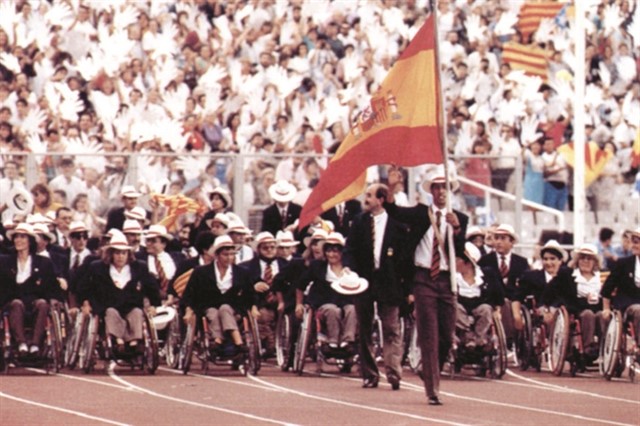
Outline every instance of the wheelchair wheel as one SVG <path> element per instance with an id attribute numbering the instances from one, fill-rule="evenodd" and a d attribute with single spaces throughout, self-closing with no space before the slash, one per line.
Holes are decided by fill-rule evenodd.
<path id="1" fill-rule="evenodd" d="M 311 308 L 305 306 L 305 308 L 301 324 L 299 328 L 298 337 L 296 343 L 294 355 L 294 370 L 298 375 L 302 375 L 303 372 L 312 331 L 313 311 Z"/>
<path id="2" fill-rule="evenodd" d="M 46 340 L 46 348 L 44 354 L 46 361 L 46 370 L 48 375 L 52 367 L 55 373 L 58 373 L 61 367 L 63 361 L 62 358 L 62 349 L 60 319 L 58 312 L 55 310 L 51 310 L 47 321 Z"/>
<path id="3" fill-rule="evenodd" d="M 557 309 L 554 315 L 554 320 L 551 329 L 549 347 L 549 367 L 553 374 L 557 376 L 562 375 L 570 341 L 570 324 L 569 315 L 565 307 L 562 306 Z"/>
<path id="4" fill-rule="evenodd" d="M 622 361 L 622 352 L 621 354 L 623 335 L 623 324 L 622 317 L 619 311 L 614 311 L 605 333 L 600 349 L 600 356 L 602 360 L 599 367 L 601 373 L 606 380 L 611 380 L 612 377 L 615 376 L 621 365 L 624 368 Z"/>
<path id="5" fill-rule="evenodd" d="M 99 329 L 99 318 L 95 315 L 91 315 L 88 320 L 85 332 L 80 337 L 80 341 L 78 351 L 78 365 L 82 368 L 85 373 L 89 373 L 95 365 L 96 347 L 98 339 Z"/>
<path id="6" fill-rule="evenodd" d="M 245 318 L 245 324 L 244 331 L 245 343 L 248 348 L 248 361 L 249 373 L 253 375 L 257 375 L 261 367 L 260 340 L 258 329 L 257 320 L 252 316 L 250 311 L 247 311 L 247 314 Z"/>
<path id="7" fill-rule="evenodd" d="M 375 361 L 378 362 L 382 361 L 383 357 L 383 333 L 382 324 L 378 316 L 376 316 L 373 321 L 372 328 L 372 337 L 373 349 L 372 353 Z"/>
<path id="8" fill-rule="evenodd" d="M 65 348 L 65 366 L 71 369 L 74 369 L 78 363 L 78 355 L 83 336 L 86 334 L 86 330 L 88 326 L 90 318 L 84 315 L 79 311 L 73 324 L 73 328 L 69 330 L 70 332 L 67 338 Z"/>
<path id="9" fill-rule="evenodd" d="M 276 329 L 275 343 L 276 349 L 276 359 L 278 367 L 283 371 L 287 371 L 289 368 L 289 364 L 291 353 L 291 346 L 292 320 L 289 314 L 281 313 L 278 318 Z"/>
<path id="10" fill-rule="evenodd" d="M 177 369 L 179 364 L 181 344 L 180 327 L 180 319 L 177 314 L 167 326 L 166 331 L 166 338 L 164 343 L 165 361 L 168 367 L 173 369 Z"/>
<path id="11" fill-rule="evenodd" d="M 154 374 L 159 365 L 159 361 L 158 340 L 155 328 L 151 319 L 148 315 L 145 314 L 143 324 L 144 357 L 143 363 L 145 371 L 149 374 Z"/>
<path id="12" fill-rule="evenodd" d="M 526 307 L 521 307 L 520 309 L 523 320 L 523 329 L 518 332 L 517 337 L 516 349 L 519 362 L 519 367 L 521 371 L 526 371 L 536 361 L 533 361 L 534 354 L 533 337 L 533 330 L 531 314 Z"/>
<path id="13" fill-rule="evenodd" d="M 491 352 L 489 365 L 491 378 L 498 379 L 502 377 L 506 371 L 507 365 L 507 357 L 506 338 L 502 322 L 497 316 L 497 313 L 494 312 L 493 319 L 493 332 L 491 338 L 493 347 Z"/>
<path id="14" fill-rule="evenodd" d="M 408 363 L 410 368 L 414 373 L 418 373 L 422 371 L 421 350 L 418 344 L 418 335 L 417 328 L 414 323 L 414 326 L 411 331 L 411 336 L 407 356 Z"/>
<path id="15" fill-rule="evenodd" d="M 186 328 L 185 335 L 180 349 L 178 363 L 179 367 L 183 372 L 183 374 L 187 374 L 190 370 L 193 352 L 196 329 L 195 324 L 188 324 Z"/>

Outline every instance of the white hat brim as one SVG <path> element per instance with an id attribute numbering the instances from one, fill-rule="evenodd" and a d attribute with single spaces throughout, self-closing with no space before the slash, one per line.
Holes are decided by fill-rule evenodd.
<path id="1" fill-rule="evenodd" d="M 32 194 L 25 189 L 16 187 L 9 192 L 7 204 L 8 208 L 14 216 L 17 215 L 27 215 L 31 213 L 34 206 L 34 202 Z M 23 197 L 26 201 L 24 204 L 18 203 L 19 196 Z"/>
<path id="2" fill-rule="evenodd" d="M 331 283 L 331 286 L 333 290 L 343 295 L 355 295 L 360 294 L 367 290 L 369 285 L 367 280 L 363 278 L 359 278 L 357 281 L 357 285 L 353 285 L 352 283 L 346 284 L 343 279 L 339 279 Z"/>
<path id="3" fill-rule="evenodd" d="M 161 330 L 165 328 L 167 324 L 168 324 L 176 317 L 176 312 L 175 308 L 167 306 L 161 306 L 156 308 L 156 315 L 151 319 L 154 324 L 156 330 Z"/>

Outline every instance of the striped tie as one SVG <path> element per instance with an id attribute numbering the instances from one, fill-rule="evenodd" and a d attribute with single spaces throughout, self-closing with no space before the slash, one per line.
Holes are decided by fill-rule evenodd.
<path id="1" fill-rule="evenodd" d="M 263 277 L 263 281 L 269 285 L 270 287 L 273 281 L 273 270 L 271 264 L 267 264 L 267 265 L 264 271 Z"/>
<path id="2" fill-rule="evenodd" d="M 439 241 L 437 237 L 435 230 L 440 228 L 441 211 L 436 212 L 436 222 L 434 230 L 433 240 L 432 245 L 432 262 L 430 270 L 430 274 L 432 281 L 436 280 L 440 272 L 440 260 L 441 258 L 439 248 Z"/>
<path id="3" fill-rule="evenodd" d="M 501 255 L 501 261 L 500 268 L 499 268 L 501 276 L 503 279 L 504 280 L 507 278 L 509 271 L 508 265 L 506 263 L 506 257 L 503 255 Z"/>
<path id="4" fill-rule="evenodd" d="M 155 265 L 157 273 L 158 278 L 160 282 L 160 286 L 161 292 L 165 292 L 168 284 L 168 280 L 159 258 L 157 255 L 154 256 L 155 260 Z"/>

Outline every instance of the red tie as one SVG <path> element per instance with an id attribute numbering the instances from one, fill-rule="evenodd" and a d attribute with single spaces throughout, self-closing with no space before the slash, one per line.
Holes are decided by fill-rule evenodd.
<path id="1" fill-rule="evenodd" d="M 80 265 L 80 254 L 76 254 L 75 257 L 74 262 L 72 268 L 73 271 L 77 270 Z"/>
<path id="2" fill-rule="evenodd" d="M 263 278 L 264 282 L 271 286 L 273 279 L 273 270 L 271 264 L 267 264 L 267 265 L 264 271 Z"/>
<path id="3" fill-rule="evenodd" d="M 440 273 L 440 260 L 441 258 L 439 248 L 439 241 L 437 237 L 436 230 L 440 229 L 441 212 L 437 211 L 436 214 L 436 223 L 434 228 L 434 232 L 432 246 L 432 262 L 430 270 L 430 275 L 432 280 L 435 281 Z"/>
<path id="4" fill-rule="evenodd" d="M 503 255 L 501 255 L 500 273 L 502 278 L 504 279 L 507 278 L 509 271 L 508 265 L 506 263 L 506 257 Z"/>
<path id="5" fill-rule="evenodd" d="M 287 223 L 287 211 L 286 209 L 282 209 L 281 212 L 282 227 L 283 231 L 286 227 Z"/>
<path id="6" fill-rule="evenodd" d="M 160 288 L 162 292 L 165 292 L 168 284 L 168 280 L 166 276 L 166 274 L 163 268 L 158 256 L 156 255 L 154 256 L 155 260 L 155 265 L 159 281 L 160 281 Z"/>

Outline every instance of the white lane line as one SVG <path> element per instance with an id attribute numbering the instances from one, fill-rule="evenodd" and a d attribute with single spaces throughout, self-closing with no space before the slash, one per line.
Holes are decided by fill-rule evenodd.
<path id="1" fill-rule="evenodd" d="M 184 375 L 182 371 L 180 371 L 164 367 L 160 367 L 159 370 L 169 372 L 177 375 L 181 375 L 194 377 L 227 383 L 255 388 L 272 392 L 282 392 L 267 386 L 257 385 L 252 383 L 248 383 L 245 381 L 241 381 L 219 377 L 209 376 L 200 374 L 190 373 Z"/>
<path id="2" fill-rule="evenodd" d="M 4 393 L 5 392 L 0 392 L 0 398 L 5 398 L 11 400 L 38 407 L 61 412 L 79 417 L 85 418 L 91 420 L 98 421 L 103 423 L 121 426 L 128 426 L 126 423 L 122 423 L 101 417 L 95 416 L 78 411 L 63 408 L 58 406 L 54 406 L 30 400 L 25 399 Z"/>
<path id="3" fill-rule="evenodd" d="M 270 383 L 254 376 L 249 376 L 250 379 L 261 383 L 267 386 L 271 386 L 284 392 L 300 396 L 305 398 L 314 399 L 335 404 L 377 412 L 420 420 L 428 421 L 434 423 L 452 425 L 465 425 L 462 423 L 452 422 L 436 418 L 431 418 L 398 411 L 384 409 L 377 407 L 344 401 L 315 395 Z"/>
<path id="4" fill-rule="evenodd" d="M 559 392 L 579 394 L 601 399 L 611 400 L 614 401 L 634 404 L 635 405 L 640 405 L 640 401 L 636 401 L 589 392 L 576 389 L 565 386 L 562 386 L 544 382 L 529 378 L 518 374 L 514 372 L 509 369 L 507 369 L 506 373 L 517 379 L 521 380 L 538 385 L 547 387 L 548 390 Z"/>
<path id="5" fill-rule="evenodd" d="M 212 405 L 203 404 L 196 402 L 170 396 L 155 392 L 151 390 L 137 386 L 123 379 L 116 374 L 114 370 L 114 364 L 112 363 L 109 367 L 109 376 L 114 380 L 124 385 L 155 397 L 197 407 L 239 416 L 254 420 L 281 425 L 288 426 L 292 424 L 290 423 L 250 414 Z"/>
<path id="6" fill-rule="evenodd" d="M 499 402 L 496 401 L 460 395 L 448 392 L 441 392 L 442 394 L 450 397 L 493 405 L 504 407 L 513 408 L 525 411 L 531 411 L 541 413 L 573 418 L 583 421 L 587 421 L 622 426 L 634 426 L 631 424 L 623 423 L 579 415 L 531 407 L 515 404 Z M 410 391 L 424 392 L 424 388 L 410 383 L 406 384 Z"/>
<path id="7" fill-rule="evenodd" d="M 80 381 L 114 388 L 121 390 L 135 391 L 129 387 L 101 381 L 87 378 L 79 376 L 74 376 L 61 373 L 55 373 L 55 377 L 56 376 L 68 379 Z M 42 374 L 47 374 L 45 370 L 43 370 L 32 368 L 28 368 L 28 370 Z"/>

